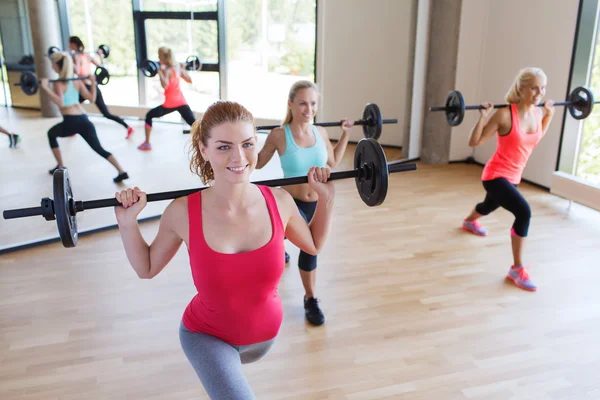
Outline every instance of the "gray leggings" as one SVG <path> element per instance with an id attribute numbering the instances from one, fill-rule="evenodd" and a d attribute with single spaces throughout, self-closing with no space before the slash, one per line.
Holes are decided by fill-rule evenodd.
<path id="1" fill-rule="evenodd" d="M 242 371 L 242 364 L 252 363 L 259 360 L 267 353 L 274 343 L 275 339 L 255 344 L 244 346 L 233 346 L 211 335 L 189 331 L 181 322 L 179 330 L 179 335 L 182 348 L 185 354 L 201 381 L 209 397 L 214 400 L 243 400 L 256 399 Z"/>

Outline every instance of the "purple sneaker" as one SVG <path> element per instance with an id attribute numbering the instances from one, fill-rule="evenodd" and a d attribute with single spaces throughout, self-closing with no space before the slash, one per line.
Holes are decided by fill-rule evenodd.
<path id="1" fill-rule="evenodd" d="M 511 267 L 508 273 L 507 278 L 513 281 L 517 287 L 525 290 L 532 291 L 536 291 L 537 287 L 535 285 L 531 280 L 526 270 L 523 266 L 517 267 L 511 266 Z"/>
<path id="2" fill-rule="evenodd" d="M 468 221 L 465 219 L 462 224 L 462 229 L 470 232 L 476 235 L 483 236 L 487 236 L 488 233 L 486 228 L 483 227 L 479 221 L 480 220 Z"/>

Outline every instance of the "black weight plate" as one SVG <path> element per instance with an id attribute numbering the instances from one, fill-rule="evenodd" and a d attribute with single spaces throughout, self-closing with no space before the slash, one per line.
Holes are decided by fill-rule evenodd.
<path id="1" fill-rule="evenodd" d="M 101 66 L 98 66 L 95 71 L 96 80 L 99 85 L 105 85 L 109 82 L 110 78 L 110 75 L 107 69 Z"/>
<path id="2" fill-rule="evenodd" d="M 56 52 L 60 52 L 60 50 L 59 48 L 55 46 L 51 46 L 48 50 L 47 55 L 49 57 L 54 53 Z"/>
<path id="3" fill-rule="evenodd" d="M 141 69 L 143 73 L 146 77 L 154 77 L 158 73 L 159 67 L 158 63 L 154 61 L 149 60 L 145 60 L 141 65 Z"/>
<path id="4" fill-rule="evenodd" d="M 189 56 L 186 60 L 186 69 L 195 71 L 200 70 L 202 66 L 201 62 L 197 56 Z"/>
<path id="5" fill-rule="evenodd" d="M 569 96 L 569 101 L 573 102 L 573 104 L 568 106 L 568 110 L 574 119 L 579 120 L 587 118 L 591 114 L 594 104 L 594 97 L 592 92 L 588 89 L 582 86 L 578 86 L 573 90 Z"/>
<path id="6" fill-rule="evenodd" d="M 465 112 L 465 104 L 464 99 L 462 95 L 459 91 L 449 91 L 446 102 L 446 110 L 445 114 L 447 119 L 448 124 L 452 126 L 457 126 L 461 124 L 464 118 Z"/>
<path id="7" fill-rule="evenodd" d="M 380 138 L 382 130 L 382 123 L 383 125 L 382 116 L 379 107 L 373 103 L 368 103 L 364 108 L 362 120 L 366 122 L 363 126 L 363 132 L 366 138 L 372 138 L 376 140 Z"/>
<path id="8" fill-rule="evenodd" d="M 108 58 L 110 53 L 110 47 L 107 45 L 103 44 L 99 46 L 99 49 L 103 56 L 103 58 Z"/>
<path id="9" fill-rule="evenodd" d="M 362 170 L 355 179 L 356 185 L 360 196 L 364 203 L 371 207 L 377 206 L 383 203 L 386 197 L 388 189 L 388 167 L 386 157 L 380 144 L 374 138 L 363 138 L 358 143 L 355 151 L 354 164 L 354 168 Z"/>
<path id="10" fill-rule="evenodd" d="M 21 74 L 19 83 L 23 91 L 27 95 L 33 95 L 37 93 L 39 84 L 37 78 L 34 73 L 29 71 L 25 71 Z"/>
<path id="11" fill-rule="evenodd" d="M 59 234 L 64 247 L 76 247 L 78 240 L 78 236 L 76 215 L 73 209 L 74 202 L 68 174 L 66 169 L 57 169 L 53 175 L 53 182 L 54 208 Z"/>

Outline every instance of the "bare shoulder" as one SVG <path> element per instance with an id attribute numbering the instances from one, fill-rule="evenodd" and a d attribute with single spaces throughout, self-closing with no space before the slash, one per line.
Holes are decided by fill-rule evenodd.
<path id="1" fill-rule="evenodd" d="M 318 126 L 314 125 L 317 130 L 321 135 L 324 139 L 328 139 L 329 137 L 327 131 L 324 127 L 320 126 Z"/>
<path id="2" fill-rule="evenodd" d="M 188 206 L 188 201 L 187 196 L 183 196 L 172 200 L 166 208 L 163 214 L 163 219 L 167 222 L 177 224 L 187 222 Z"/>
<path id="3" fill-rule="evenodd" d="M 282 188 L 276 187 L 271 187 L 270 189 L 277 203 L 277 207 L 284 222 L 284 224 L 290 214 L 290 210 L 296 207 L 295 203 L 292 197 L 289 192 L 288 192 Z"/>

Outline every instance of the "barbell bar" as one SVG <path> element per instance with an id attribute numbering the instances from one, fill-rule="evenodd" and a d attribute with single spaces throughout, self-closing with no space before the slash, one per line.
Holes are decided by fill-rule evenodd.
<path id="1" fill-rule="evenodd" d="M 568 100 L 561 102 L 555 102 L 553 106 L 567 106 L 570 113 L 574 119 L 579 120 L 587 118 L 591 114 L 593 107 L 599 101 L 594 101 L 593 93 L 587 88 L 582 86 L 577 86 L 569 95 Z M 449 92 L 446 99 L 445 106 L 438 106 L 429 108 L 430 111 L 445 111 L 446 120 L 450 126 L 457 126 L 461 124 L 466 110 L 477 110 L 486 109 L 481 105 L 465 105 L 464 97 L 460 91 L 453 90 Z M 508 107 L 508 104 L 494 104 L 493 109 Z M 545 103 L 539 103 L 537 107 L 544 107 Z"/>
<path id="2" fill-rule="evenodd" d="M 140 69 L 145 76 L 150 78 L 156 76 L 160 68 L 160 62 L 156 61 L 145 59 L 140 66 Z M 185 63 L 183 63 L 185 70 L 196 71 L 202 69 L 202 63 L 197 56 L 190 55 L 187 58 Z"/>
<path id="3" fill-rule="evenodd" d="M 367 103 L 363 111 L 363 116 L 361 120 L 354 121 L 354 125 L 358 125 L 362 126 L 365 138 L 372 138 L 376 140 L 380 138 L 382 131 L 382 124 L 398 124 L 398 119 L 383 119 L 380 109 L 375 103 Z M 313 125 L 327 127 L 340 126 L 342 121 L 336 122 L 318 122 Z M 279 127 L 282 125 L 262 125 L 255 128 L 258 130 L 271 130 Z M 192 131 L 188 129 L 183 131 L 184 134 L 188 134 Z"/>
<path id="4" fill-rule="evenodd" d="M 108 45 L 102 44 L 98 47 L 97 51 L 101 53 L 103 58 L 108 58 L 110 53 L 110 48 Z M 47 52 L 47 56 L 50 57 L 53 53 L 62 51 L 59 48 L 55 46 L 50 46 Z M 68 53 L 71 54 L 93 54 L 92 52 L 76 51 L 69 50 Z"/>
<path id="5" fill-rule="evenodd" d="M 37 76 L 33 73 L 29 71 L 23 71 L 20 76 L 19 83 L 15 83 L 14 86 L 20 86 L 23 91 L 26 95 L 35 95 L 39 88 L 39 82 Z M 107 69 L 99 65 L 94 72 L 96 78 L 96 82 L 100 85 L 106 85 L 110 79 L 110 75 Z M 62 78 L 49 80 L 49 82 L 64 82 L 78 80 L 84 80 L 89 79 L 89 75 L 82 76 L 76 76 L 71 78 L 61 79 Z"/>
<path id="6" fill-rule="evenodd" d="M 66 248 L 75 247 L 78 242 L 78 235 L 76 213 L 88 210 L 119 206 L 121 205 L 114 197 L 104 199 L 88 201 L 77 201 L 73 198 L 73 194 L 67 169 L 57 169 L 53 175 L 53 199 L 46 197 L 41 200 L 40 207 L 4 210 L 3 219 L 11 219 L 35 216 L 43 216 L 47 221 L 56 220 L 61 241 Z M 417 169 L 416 163 L 387 163 L 386 157 L 380 144 L 374 138 L 364 138 L 358 142 L 354 156 L 354 169 L 330 173 L 329 181 L 354 178 L 359 195 L 366 205 L 372 207 L 378 206 L 384 202 L 388 189 L 388 177 L 390 173 L 413 171 Z M 188 195 L 206 189 L 204 188 L 182 190 L 147 194 L 147 202 L 170 200 Z M 276 179 L 252 182 L 257 185 L 264 185 L 272 187 L 303 184 L 308 182 L 308 176 L 299 176 L 280 179 Z"/>

